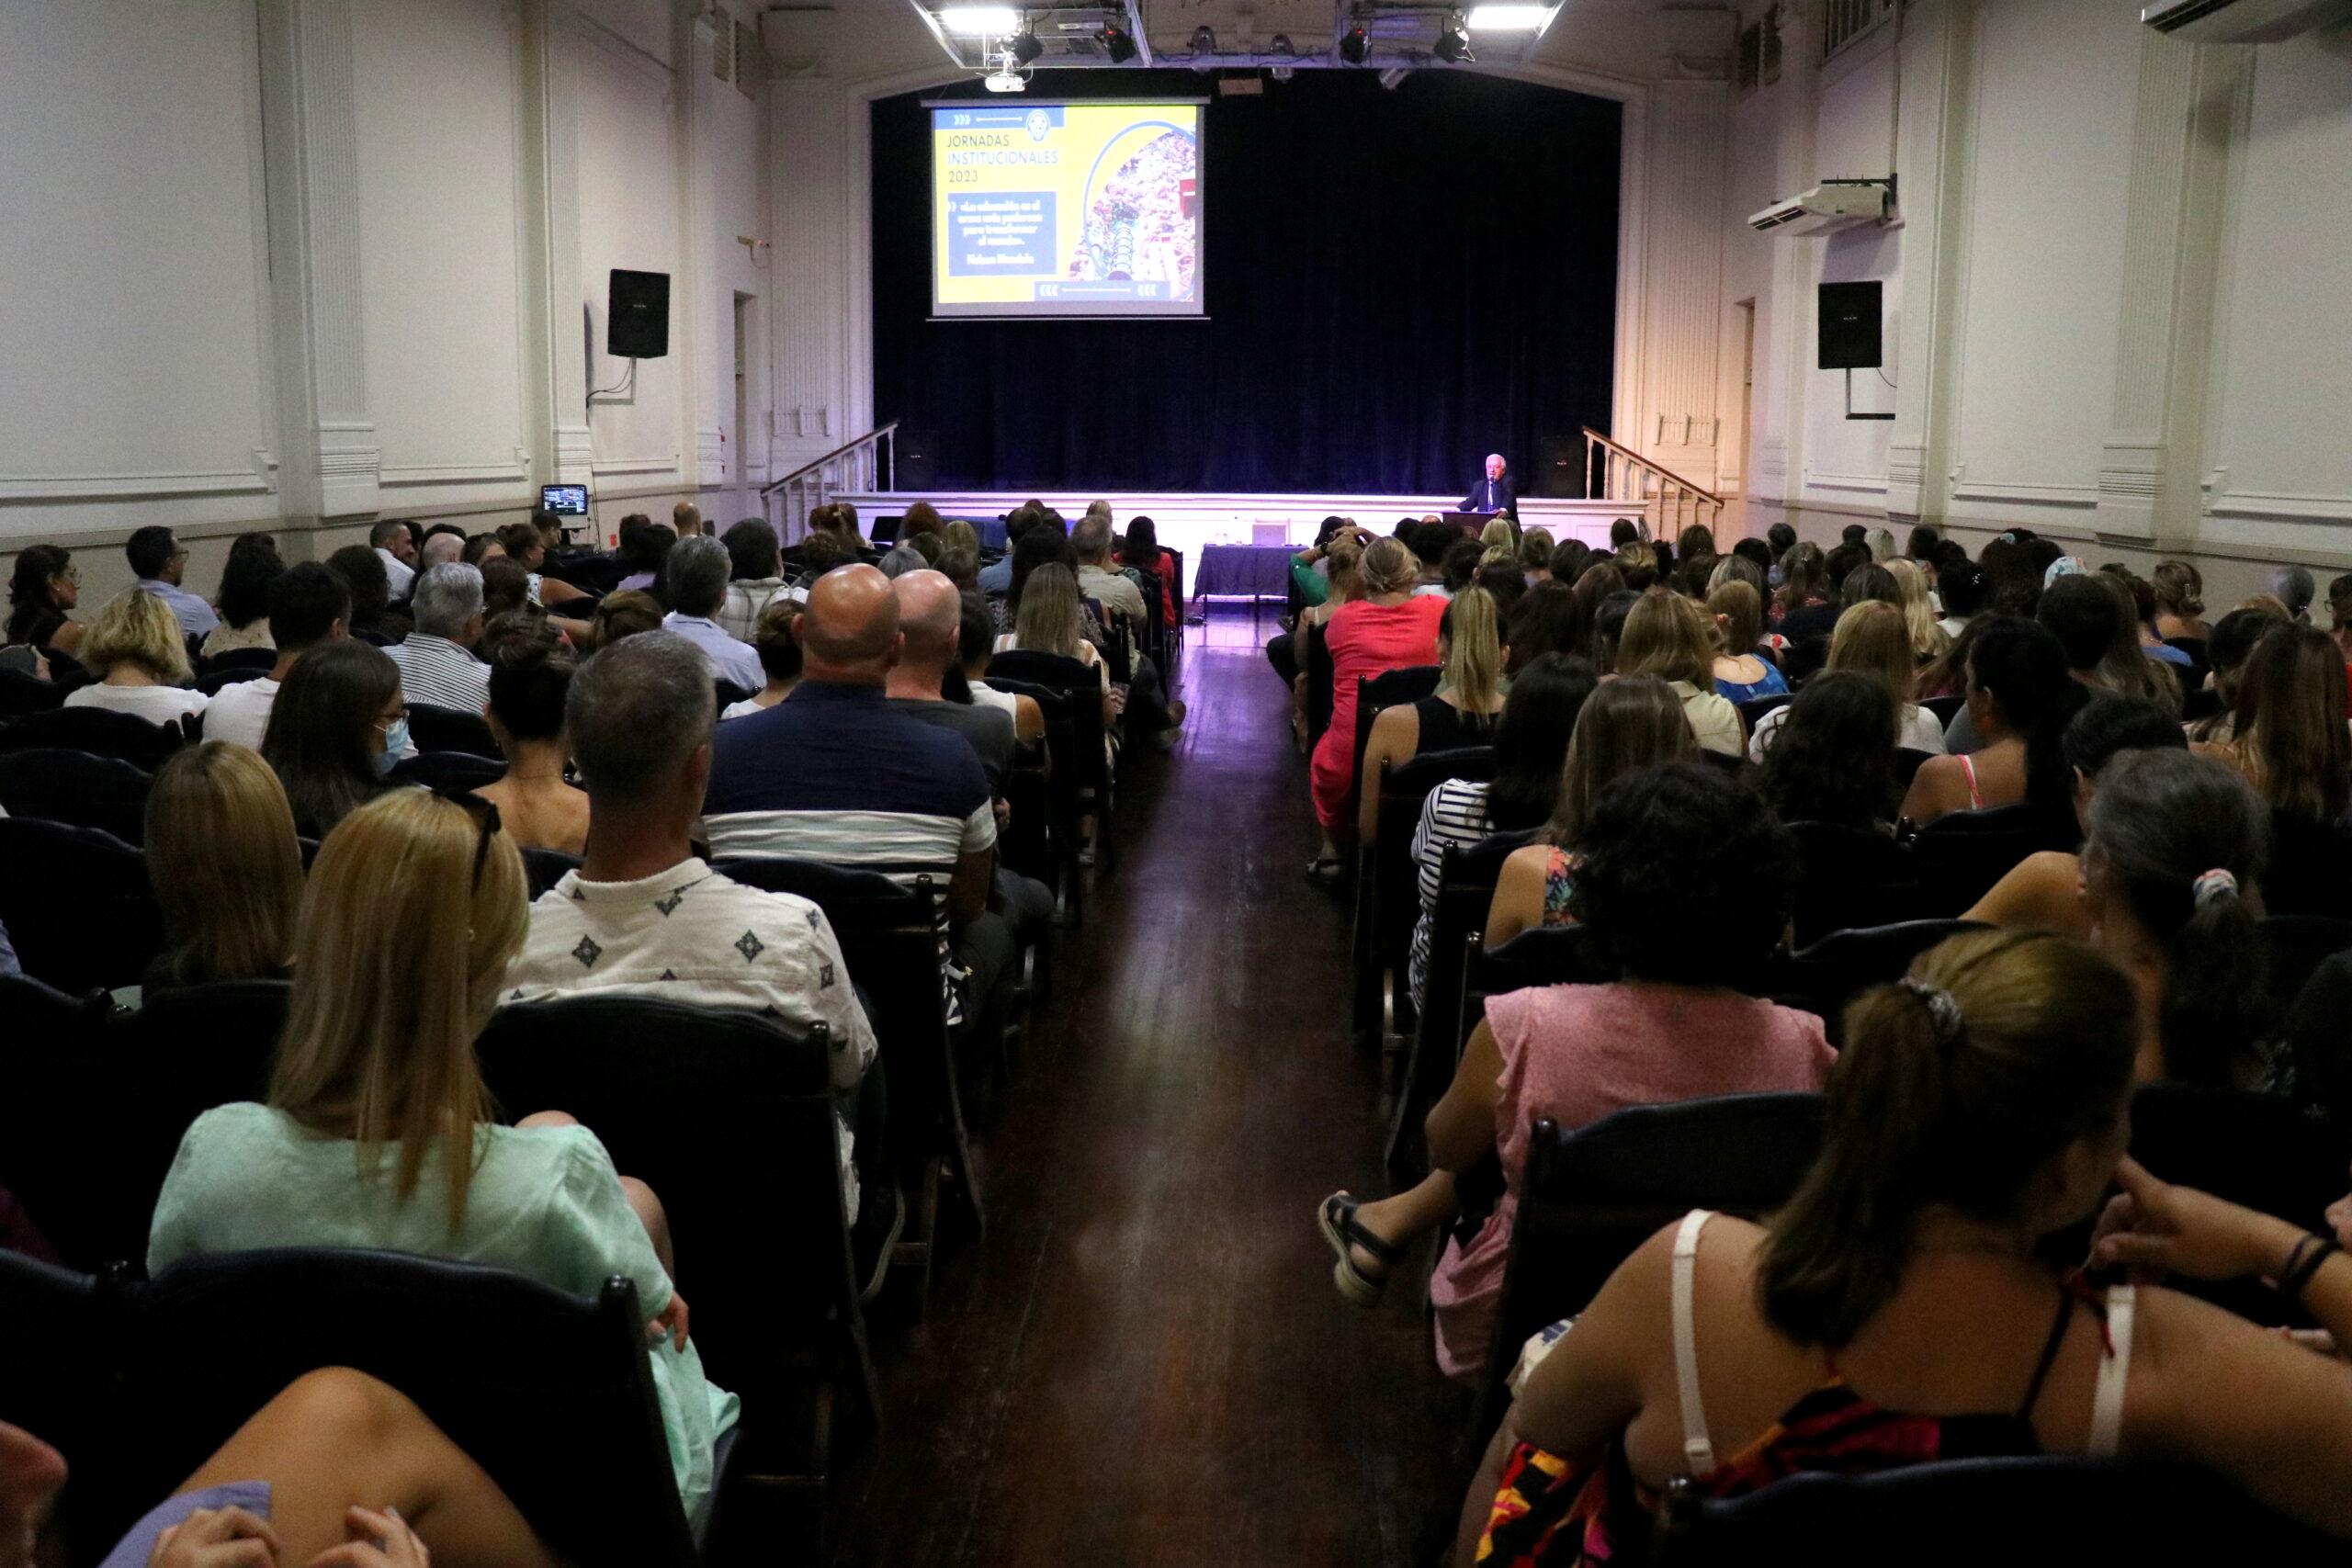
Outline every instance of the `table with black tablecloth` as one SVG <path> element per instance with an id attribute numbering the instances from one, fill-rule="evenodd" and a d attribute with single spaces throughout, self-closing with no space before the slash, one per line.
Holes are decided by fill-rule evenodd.
<path id="1" fill-rule="evenodd" d="M 1295 552 L 1291 546 L 1255 546 L 1210 544 L 1204 547 L 1194 574 L 1191 596 L 1196 600 L 1206 596 L 1285 599 L 1288 593 L 1290 564 Z"/>

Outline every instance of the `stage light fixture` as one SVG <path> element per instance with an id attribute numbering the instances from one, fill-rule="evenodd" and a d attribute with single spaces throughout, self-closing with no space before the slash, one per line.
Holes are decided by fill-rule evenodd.
<path id="1" fill-rule="evenodd" d="M 1213 28 L 1203 24 L 1193 30 L 1190 40 L 1192 51 L 1196 55 L 1214 53 L 1216 48 L 1216 39 Z"/>
<path id="2" fill-rule="evenodd" d="M 1022 25 L 1018 12 L 1003 7 L 957 7 L 938 13 L 940 23 L 951 32 L 969 36 L 1001 36 L 1016 32 Z"/>
<path id="3" fill-rule="evenodd" d="M 1365 28 L 1360 25 L 1351 28 L 1339 41 L 1338 51 L 1342 60 L 1351 64 L 1363 64 L 1367 58 L 1369 40 Z"/>
<path id="4" fill-rule="evenodd" d="M 1136 41 L 1127 32 L 1114 25 L 1106 24 L 1098 36 L 1111 62 L 1114 64 L 1122 64 L 1132 59 L 1136 52 Z"/>
<path id="5" fill-rule="evenodd" d="M 1277 33 L 1269 40 L 1268 51 L 1272 55 L 1286 58 L 1295 57 L 1295 51 L 1293 41 L 1287 34 Z"/>
<path id="6" fill-rule="evenodd" d="M 1432 51 L 1437 58 L 1449 63 L 1462 62 L 1471 59 L 1467 34 L 1459 18 L 1451 18 L 1442 26 Z"/>
<path id="7" fill-rule="evenodd" d="M 1516 4 L 1491 4 L 1474 6 L 1467 14 L 1466 26 L 1470 30 L 1541 30 L 1549 21 L 1553 7 L 1545 5 Z"/>
<path id="8" fill-rule="evenodd" d="M 1010 51 L 1013 58 L 1023 65 L 1031 64 L 1044 53 L 1044 46 L 1032 30 L 1021 33 L 1011 40 Z"/>

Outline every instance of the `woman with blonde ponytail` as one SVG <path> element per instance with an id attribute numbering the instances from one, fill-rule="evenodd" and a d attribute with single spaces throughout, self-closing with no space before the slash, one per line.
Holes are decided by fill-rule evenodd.
<path id="1" fill-rule="evenodd" d="M 691 1517 L 711 1490 L 714 1443 L 737 1419 L 736 1396 L 708 1385 L 687 1332 L 687 1307 L 673 1288 L 666 1224 L 651 1190 L 621 1178 L 597 1138 L 560 1111 L 497 1126 L 472 1049 L 528 926 L 521 855 L 487 800 L 398 788 L 350 812 L 324 840 L 303 893 L 294 958 L 294 988 L 266 1104 L 238 1103 L 209 1110 L 189 1127 L 155 1208 L 147 1262 L 153 1272 L 188 1255 L 291 1247 L 379 1247 L 508 1268 L 576 1294 L 594 1295 L 613 1274 L 630 1276 L 661 1333 L 649 1351 L 682 1501 Z"/>
<path id="2" fill-rule="evenodd" d="M 1504 667 L 1510 651 L 1499 640 L 1498 618 L 1494 600 L 1483 588 L 1467 588 L 1448 603 L 1440 619 L 1438 648 L 1442 673 L 1440 685 L 1431 696 L 1383 709 L 1374 719 L 1362 765 L 1358 824 L 1360 840 L 1369 841 L 1376 831 L 1380 771 L 1421 754 L 1490 743 L 1505 698 Z"/>
<path id="3" fill-rule="evenodd" d="M 2266 1275 L 2338 1338 L 2352 1335 L 2352 1268 L 2332 1240 L 2153 1177 L 2123 1156 L 2135 1040 L 2132 981 L 2085 944 L 2044 932 L 1974 932 L 1953 938 L 1917 960 L 1907 979 L 1868 991 L 1847 1010 L 1846 1050 L 1830 1078 L 1824 1149 L 1797 1193 L 1765 1226 L 1700 1211 L 1662 1230 L 1618 1269 L 1570 1329 L 1532 1341 L 1518 1399 L 1464 1504 L 1459 1561 L 1610 1562 L 1643 1535 L 1667 1483 L 1686 1475 L 1710 1498 L 1742 1496 L 1797 1470 L 1858 1473 L 1951 1458 L 2083 1453 L 2200 1463 L 2263 1504 L 2341 1535 L 2352 1535 L 2352 1366 L 2153 1284 L 2077 1293 L 2045 1258 L 2047 1241 L 2106 1209 L 2092 1260 L 2215 1280 Z"/>

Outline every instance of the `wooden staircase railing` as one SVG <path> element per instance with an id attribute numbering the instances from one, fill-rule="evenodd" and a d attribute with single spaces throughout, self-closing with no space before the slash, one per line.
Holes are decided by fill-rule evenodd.
<path id="1" fill-rule="evenodd" d="M 899 422 L 894 421 L 835 448 L 761 489 L 763 510 L 775 503 L 782 513 L 769 517 L 785 544 L 794 543 L 807 532 L 808 515 L 818 506 L 829 503 L 837 491 L 869 491 L 892 489 L 895 478 L 893 443 Z"/>
<path id="2" fill-rule="evenodd" d="M 1671 538 L 1684 527 L 1695 524 L 1716 529 L 1725 502 L 1721 496 L 1706 491 L 1593 429 L 1585 426 L 1587 493 L 1589 498 L 1625 502 L 1642 512 L 1654 537 Z"/>

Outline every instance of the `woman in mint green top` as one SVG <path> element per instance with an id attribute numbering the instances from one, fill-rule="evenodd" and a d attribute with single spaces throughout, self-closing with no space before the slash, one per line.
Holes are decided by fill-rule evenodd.
<path id="1" fill-rule="evenodd" d="M 626 1187 L 602 1144 L 583 1126 L 494 1124 L 471 1047 L 527 927 L 521 858 L 489 801 L 394 789 L 350 813 L 325 839 L 306 885 L 298 931 L 293 991 L 266 1104 L 239 1103 L 210 1110 L 188 1129 L 157 1204 L 148 1252 L 151 1272 L 189 1255 L 298 1246 L 386 1248 L 505 1268 L 575 1293 L 593 1294 L 615 1273 L 630 1277 L 655 1330 L 649 1352 L 680 1498 L 691 1517 L 702 1512 L 711 1489 L 715 1441 L 738 1417 L 736 1397 L 709 1384 L 686 1332 L 686 1313 L 648 1226 L 660 1224 L 658 1202 L 641 1184 Z"/>

